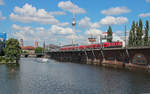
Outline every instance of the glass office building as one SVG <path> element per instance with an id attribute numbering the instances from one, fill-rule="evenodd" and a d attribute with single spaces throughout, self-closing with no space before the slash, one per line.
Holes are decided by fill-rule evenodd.
<path id="1" fill-rule="evenodd" d="M 6 47 L 5 46 L 5 42 L 7 38 L 7 35 L 4 31 L 3 33 L 0 33 L 0 54 L 2 50 L 2 48 Z"/>
<path id="2" fill-rule="evenodd" d="M 5 32 L 1 32 L 3 33 L 0 33 L 0 40 L 4 42 L 5 42 L 7 38 L 7 34 Z"/>

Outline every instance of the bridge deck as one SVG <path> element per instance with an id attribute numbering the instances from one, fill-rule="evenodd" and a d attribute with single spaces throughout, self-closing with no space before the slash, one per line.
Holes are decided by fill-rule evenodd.
<path id="1" fill-rule="evenodd" d="M 145 49 L 150 49 L 150 47 L 129 47 L 127 48 L 105 48 L 91 49 L 84 49 L 80 50 L 82 49 L 72 50 L 63 51 L 59 50 L 47 51 L 44 52 L 74 52 L 81 51 L 85 51 L 98 50 L 126 50 L 124 49 L 132 50 Z"/>

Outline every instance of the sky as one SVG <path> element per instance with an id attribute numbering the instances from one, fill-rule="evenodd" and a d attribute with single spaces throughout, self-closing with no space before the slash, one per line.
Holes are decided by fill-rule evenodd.
<path id="1" fill-rule="evenodd" d="M 76 19 L 75 36 L 75 43 L 83 44 L 87 44 L 88 42 L 87 38 L 92 36 L 98 39 L 98 38 L 102 33 L 107 31 L 109 25 L 112 27 L 114 40 L 122 40 L 124 35 L 125 29 L 124 31 L 125 24 L 127 27 L 127 31 L 129 31 L 133 20 L 138 21 L 140 17 L 145 25 L 145 21 L 150 19 L 150 0 L 0 0 L 0 32 L 7 32 L 8 38 L 17 38 L 18 40 L 23 39 L 24 41 L 24 45 L 34 45 L 34 41 L 38 41 L 41 46 L 44 42 L 47 44 L 51 44 L 62 45 L 71 44 L 72 42 L 72 35 L 74 34 L 72 28 L 72 22 L 73 14 L 74 14 Z"/>

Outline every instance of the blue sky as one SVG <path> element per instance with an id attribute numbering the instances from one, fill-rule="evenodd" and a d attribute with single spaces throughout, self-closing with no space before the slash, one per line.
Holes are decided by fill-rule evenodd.
<path id="1" fill-rule="evenodd" d="M 72 41 L 72 28 L 71 24 L 72 20 L 72 13 L 74 13 L 76 18 L 76 43 L 85 44 L 87 43 L 87 38 L 90 36 L 91 32 L 93 36 L 98 37 L 99 33 L 100 34 L 107 31 L 108 25 L 111 25 L 114 33 L 116 34 L 116 39 L 122 36 L 120 35 L 124 33 L 124 25 L 127 25 L 127 30 L 130 30 L 130 26 L 133 20 L 137 21 L 140 17 L 145 23 L 145 20 L 149 20 L 150 16 L 150 0 L 95 0 L 69 0 L 71 1 L 65 0 L 0 0 L 0 32 L 7 32 L 9 38 L 12 37 L 19 39 L 23 38 L 25 45 L 34 45 L 34 42 L 37 41 L 42 45 L 43 42 L 46 41 L 46 44 L 61 44 L 70 44 Z"/>

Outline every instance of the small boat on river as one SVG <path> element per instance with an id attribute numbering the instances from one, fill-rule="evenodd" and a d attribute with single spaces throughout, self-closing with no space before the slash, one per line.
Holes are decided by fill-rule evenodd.
<path id="1" fill-rule="evenodd" d="M 43 62 L 48 62 L 48 59 L 47 58 L 43 58 L 42 61 Z"/>

